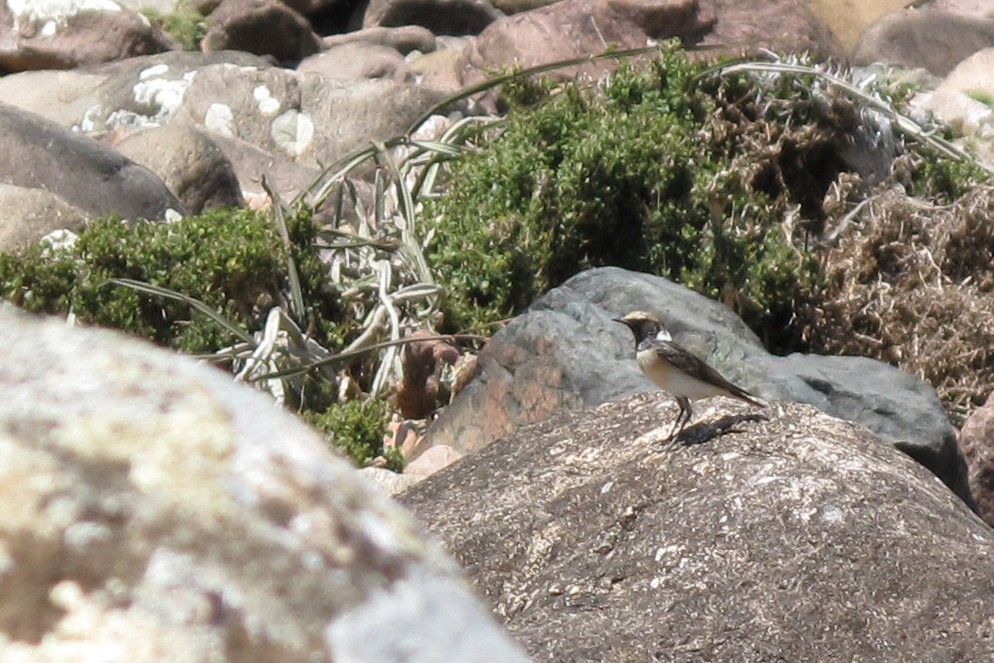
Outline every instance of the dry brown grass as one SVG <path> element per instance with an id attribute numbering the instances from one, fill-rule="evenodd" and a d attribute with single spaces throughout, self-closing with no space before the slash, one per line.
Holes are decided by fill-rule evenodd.
<path id="1" fill-rule="evenodd" d="M 824 206 L 829 215 L 822 254 L 825 282 L 811 293 L 811 303 L 799 311 L 799 319 L 811 348 L 818 352 L 872 356 L 896 365 L 934 385 L 955 423 L 961 423 L 994 389 L 994 188 L 979 185 L 949 205 L 938 205 L 911 198 L 891 182 L 878 188 L 857 205 L 858 183 L 842 181 L 829 189 Z M 915 167 L 915 162 L 897 160 L 895 169 Z"/>

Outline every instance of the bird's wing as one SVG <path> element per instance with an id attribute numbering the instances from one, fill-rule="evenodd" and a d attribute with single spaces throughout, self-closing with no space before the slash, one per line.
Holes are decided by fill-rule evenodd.
<path id="1" fill-rule="evenodd" d="M 697 356 L 675 343 L 665 342 L 655 346 L 655 350 L 660 357 L 678 369 L 694 377 L 727 390 L 733 395 L 756 405 L 760 405 L 750 393 L 726 380 L 721 374 Z"/>

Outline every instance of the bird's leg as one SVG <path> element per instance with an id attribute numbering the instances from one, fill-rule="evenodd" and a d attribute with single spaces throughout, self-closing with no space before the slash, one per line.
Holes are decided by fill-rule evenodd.
<path id="1" fill-rule="evenodd" d="M 692 416 L 692 407 L 688 398 L 682 396 L 674 398 L 679 408 L 679 411 L 668 439 L 672 440 L 680 435 Z"/>

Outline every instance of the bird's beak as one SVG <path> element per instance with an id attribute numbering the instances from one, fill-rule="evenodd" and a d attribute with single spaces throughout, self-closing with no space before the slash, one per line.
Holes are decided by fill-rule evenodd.
<path id="1" fill-rule="evenodd" d="M 627 323 L 624 319 L 618 318 L 612 318 L 611 321 L 627 325 Z"/>

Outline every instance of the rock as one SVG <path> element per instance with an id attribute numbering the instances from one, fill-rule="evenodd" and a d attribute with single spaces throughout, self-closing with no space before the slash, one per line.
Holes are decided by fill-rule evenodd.
<path id="1" fill-rule="evenodd" d="M 427 88 L 453 93 L 461 90 L 464 86 L 463 76 L 469 63 L 461 50 L 444 48 L 430 53 L 411 61 L 408 68 L 419 80 L 420 84 Z"/>
<path id="2" fill-rule="evenodd" d="M 806 0 L 804 3 L 812 12 L 835 36 L 847 52 L 854 46 L 863 30 L 874 21 L 890 12 L 903 9 L 908 5 L 908 0 Z"/>
<path id="3" fill-rule="evenodd" d="M 363 42 L 349 42 L 304 59 L 296 69 L 300 72 L 317 73 L 329 78 L 356 80 L 380 78 L 389 79 L 404 83 L 411 75 L 403 55 L 395 49 L 387 46 Z"/>
<path id="4" fill-rule="evenodd" d="M 495 9 L 488 0 L 364 0 L 353 14 L 352 24 L 353 28 L 393 27 L 415 25 L 427 28 L 435 34 L 446 35 L 474 35 L 479 33 L 490 24 L 504 15 Z"/>
<path id="5" fill-rule="evenodd" d="M 775 404 L 766 422 L 741 419 L 755 411 L 737 401 L 718 399 L 699 409 L 705 435 L 723 422 L 739 421 L 732 433 L 669 450 L 659 440 L 668 430 L 674 406 L 660 395 L 648 394 L 559 417 L 522 429 L 410 489 L 398 498 L 457 558 L 512 633 L 538 661 L 985 661 L 994 659 L 994 642 L 987 636 L 994 616 L 994 533 L 923 469 L 861 427 L 834 419 L 806 405 Z"/>
<path id="6" fill-rule="evenodd" d="M 494 336 L 480 355 L 478 376 L 427 431 L 432 444 L 446 444 L 462 452 L 476 451 L 523 425 L 564 412 L 622 399 L 655 388 L 636 367 L 631 331 L 611 319 L 637 309 L 658 313 L 679 342 L 706 360 L 732 382 L 765 399 L 808 403 L 834 416 L 861 423 L 924 462 L 964 500 L 970 502 L 964 462 L 956 447 L 955 434 L 932 387 L 885 363 L 861 357 L 828 357 L 794 354 L 784 358 L 768 354 L 751 331 L 728 308 L 663 278 L 610 267 L 587 270 L 549 292 Z"/>
<path id="7" fill-rule="evenodd" d="M 315 433 L 260 395 L 214 369 L 111 332 L 68 328 L 63 321 L 42 321 L 7 308 L 0 310 L 0 458 L 0 547 L 4 559 L 0 585 L 0 650 L 5 661 L 298 661 L 424 661 L 526 661 L 476 599 L 455 566 L 403 511 L 359 480 L 348 463 L 330 453 Z"/>
<path id="8" fill-rule="evenodd" d="M 992 394 L 983 406 L 977 409 L 965 422 L 960 432 L 958 442 L 969 469 L 969 484 L 974 498 L 977 504 L 977 513 L 990 525 L 994 528 L 994 394 Z"/>
<path id="9" fill-rule="evenodd" d="M 405 467 L 405 474 L 426 478 L 447 467 L 462 458 L 463 454 L 446 445 L 437 445 L 429 448 L 418 456 Z"/>
<path id="10" fill-rule="evenodd" d="M 401 493 L 423 479 L 423 477 L 404 473 L 398 473 L 384 468 L 374 467 L 365 467 L 358 470 L 358 474 L 388 496 L 393 496 Z"/>
<path id="11" fill-rule="evenodd" d="M 260 175 L 272 170 L 275 180 L 300 183 L 295 190 L 278 189 L 288 199 L 314 180 L 318 171 L 375 140 L 387 140 L 404 133 L 415 119 L 446 97 L 446 91 L 385 80 L 333 81 L 322 75 L 275 67 L 255 55 L 231 52 L 203 54 L 173 52 L 86 70 L 88 79 L 70 78 L 72 93 L 45 109 L 44 94 L 29 95 L 27 105 L 56 117 L 84 133 L 101 136 L 122 133 L 129 136 L 136 128 L 183 125 L 207 132 L 232 161 L 244 192 L 261 192 Z M 21 84 L 14 80 L 28 75 L 20 74 L 0 78 L 0 97 L 9 89 L 24 91 L 32 81 Z M 59 80 L 49 77 L 44 83 L 59 84 Z"/>
<path id="12" fill-rule="evenodd" d="M 161 219 L 168 209 L 184 212 L 183 206 L 153 173 L 90 138 L 74 133 L 38 116 L 0 102 L 0 143 L 5 146 L 0 152 L 0 182 L 22 187 L 42 188 L 89 215 L 94 216 L 116 213 L 127 219 Z"/>
<path id="13" fill-rule="evenodd" d="M 994 46 L 994 18 L 973 18 L 932 10 L 906 10 L 888 14 L 872 24 L 864 31 L 852 52 L 852 64 L 863 65 L 878 62 L 910 68 L 921 67 L 936 75 L 944 76 L 963 60 L 982 49 Z"/>
<path id="14" fill-rule="evenodd" d="M 413 51 L 428 53 L 434 51 L 436 47 L 436 37 L 430 30 L 417 25 L 409 25 L 398 27 L 376 27 L 322 37 L 322 47 L 327 50 L 342 45 L 358 41 L 390 47 L 405 55 Z"/>
<path id="15" fill-rule="evenodd" d="M 994 9 L 988 0 L 933 0 L 929 5 L 930 9 L 967 16 L 982 18 L 990 18 L 994 17 Z"/>
<path id="16" fill-rule="evenodd" d="M 745 0 L 737 2 L 728 2 L 724 0 L 700 0 L 701 11 L 716 18 L 713 29 L 700 41 L 701 45 L 721 47 L 721 52 L 754 53 L 758 47 L 780 52 L 810 52 L 821 58 L 845 59 L 847 53 L 838 40 L 804 3 L 797 0 Z"/>
<path id="17" fill-rule="evenodd" d="M 80 0 L 75 2 L 8 2 L 0 6 L 0 67 L 12 71 L 40 69 L 67 69 L 83 65 L 100 63 L 180 48 L 174 39 L 136 12 L 123 9 L 111 0 Z"/>
<path id="18" fill-rule="evenodd" d="M 204 132 L 189 127 L 176 125 L 144 130 L 118 141 L 114 146 L 123 155 L 147 167 L 158 176 L 192 214 L 221 207 L 239 207 L 245 205 L 240 186 L 232 164 L 215 142 Z"/>
<path id="19" fill-rule="evenodd" d="M 784 51 L 809 50 L 827 57 L 842 54 L 841 46 L 807 9 L 792 0 L 727 3 L 709 0 L 565 0 L 537 9 L 515 14 L 494 23 L 481 33 L 467 54 L 471 65 L 482 71 L 509 66 L 529 67 L 551 62 L 602 53 L 610 46 L 622 49 L 639 48 L 653 42 L 675 37 L 687 43 L 719 48 L 727 52 L 763 47 Z M 596 78 L 616 65 L 607 60 L 560 71 L 558 75 L 573 78 L 578 72 Z"/>
<path id="20" fill-rule="evenodd" d="M 994 48 L 985 48 L 968 57 L 958 64 L 934 90 L 918 95 L 914 100 L 915 105 L 933 113 L 940 120 L 964 134 L 975 134 L 994 123 L 994 110 L 991 106 L 994 96 Z"/>
<path id="21" fill-rule="evenodd" d="M 308 20 L 279 0 L 224 0 L 211 14 L 211 25 L 202 42 L 203 51 L 210 52 L 228 50 L 246 51 L 258 55 L 269 55 L 282 62 L 296 62 L 321 50 L 320 39 L 313 31 Z"/>
<path id="22" fill-rule="evenodd" d="M 65 229 L 77 231 L 84 226 L 87 220 L 86 214 L 53 194 L 43 189 L 0 184 L 0 251 L 16 250 L 35 242 L 54 230 Z"/>
<path id="23" fill-rule="evenodd" d="M 647 46 L 647 40 L 679 37 L 692 42 L 714 24 L 714 17 L 703 12 L 694 0 L 667 0 L 661 3 L 650 0 L 566 0 L 557 3 L 504 18 L 492 24 L 478 36 L 466 53 L 470 63 L 482 72 L 509 66 L 529 67 L 547 63 L 601 53 L 609 46 L 625 49 Z M 615 66 L 604 60 L 581 67 L 561 70 L 558 75 L 571 78 L 579 71 L 595 77 Z M 656 30 L 651 31 L 644 23 L 651 24 Z"/>

